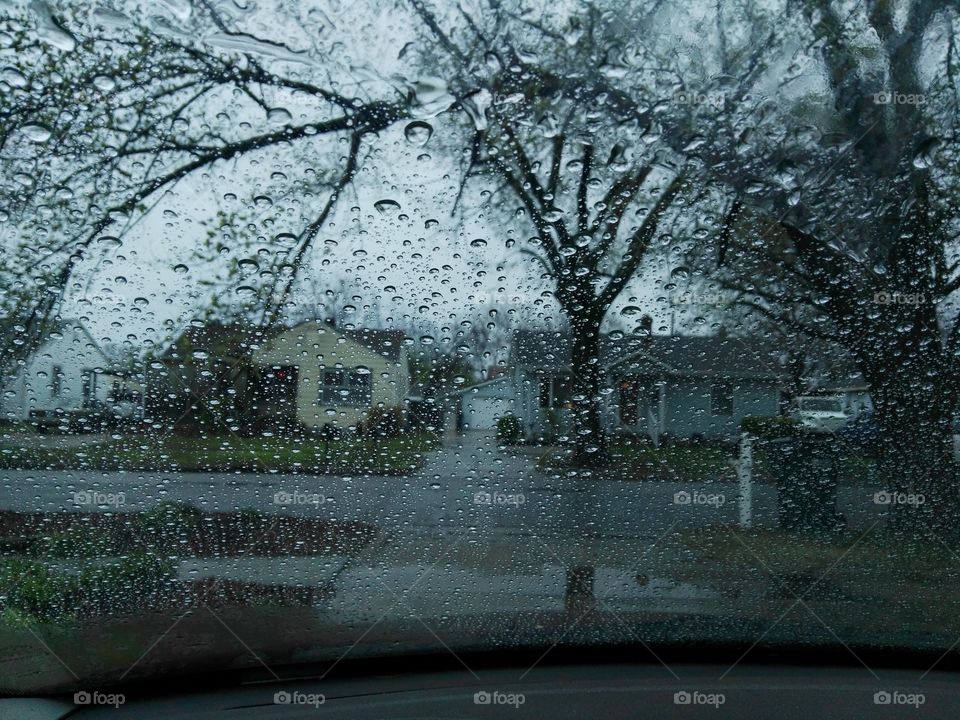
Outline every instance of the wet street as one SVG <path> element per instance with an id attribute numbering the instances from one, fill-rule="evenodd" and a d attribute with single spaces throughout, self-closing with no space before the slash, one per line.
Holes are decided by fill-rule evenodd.
<path id="1" fill-rule="evenodd" d="M 570 534 L 579 537 L 650 537 L 664 532 L 667 528 L 738 523 L 738 488 L 732 482 L 688 483 L 664 480 L 613 480 L 544 471 L 536 468 L 537 453 L 528 449 L 499 447 L 491 434 L 477 431 L 447 440 L 443 447 L 427 454 L 423 467 L 408 477 L 299 476 L 295 475 L 9 470 L 0 472 L 0 510 L 33 511 L 135 511 L 147 509 L 162 501 L 185 502 L 207 511 L 255 510 L 262 513 L 289 513 L 333 520 L 365 522 L 382 529 L 420 534 L 481 534 L 493 531 L 512 533 Z M 865 487 L 843 487 L 837 501 L 853 527 L 870 522 L 880 510 L 869 501 L 873 491 Z M 756 485 L 753 490 L 753 515 L 756 526 L 773 525 L 776 520 L 776 491 L 770 486 Z M 695 498 L 691 503 L 676 502 L 678 497 Z"/>

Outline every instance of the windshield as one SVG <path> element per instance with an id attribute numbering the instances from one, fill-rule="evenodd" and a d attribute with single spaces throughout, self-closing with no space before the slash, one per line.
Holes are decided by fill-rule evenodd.
<path id="1" fill-rule="evenodd" d="M 957 594 L 958 477 L 952 431 L 958 381 L 958 9 L 952 4 L 695 0 L 690 2 L 357 0 L 353 2 L 0 0 L 0 687 L 10 693 L 90 692 L 185 673 L 253 667 L 279 676 L 288 663 L 502 648 L 634 646 L 735 644 L 730 673 L 760 645 L 926 652 L 934 670 L 960 637 Z M 841 405 L 877 429 L 848 431 L 837 417 L 795 418 L 793 410 L 840 412 Z"/>

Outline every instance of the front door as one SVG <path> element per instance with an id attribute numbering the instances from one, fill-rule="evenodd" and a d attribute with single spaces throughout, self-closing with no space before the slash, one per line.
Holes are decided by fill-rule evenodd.
<path id="1" fill-rule="evenodd" d="M 257 414 L 267 425 L 284 427 L 294 424 L 297 419 L 297 404 L 298 370 L 296 366 L 261 367 L 257 393 Z"/>
<path id="2" fill-rule="evenodd" d="M 661 430 L 661 416 L 660 385 L 655 377 L 633 376 L 627 376 L 621 379 L 619 387 L 619 418 L 621 426 L 626 430 L 639 434 L 649 434 L 655 441 Z"/>

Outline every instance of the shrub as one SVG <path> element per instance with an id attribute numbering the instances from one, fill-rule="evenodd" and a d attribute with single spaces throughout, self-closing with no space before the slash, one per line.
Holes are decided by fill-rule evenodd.
<path id="1" fill-rule="evenodd" d="M 133 529 L 136 537 L 148 543 L 159 545 L 170 552 L 176 546 L 188 546 L 190 536 L 194 533 L 203 516 L 202 512 L 193 506 L 183 503 L 165 501 L 136 518 Z"/>
<path id="2" fill-rule="evenodd" d="M 41 621 L 52 619 L 64 615 L 73 604 L 71 599 L 76 592 L 78 583 L 76 578 L 61 572 L 53 571 L 42 563 L 21 558 L 5 558 L 0 561 L 0 609 L 4 610 L 5 619 L 10 619 L 10 613 L 29 623 L 31 617 Z"/>
<path id="3" fill-rule="evenodd" d="M 367 437 L 395 438 L 402 434 L 404 427 L 404 414 L 402 408 L 396 407 L 375 407 L 370 410 L 364 420 L 357 425 L 357 431 L 360 436 Z"/>
<path id="4" fill-rule="evenodd" d="M 521 429 L 519 419 L 513 415 L 506 415 L 501 417 L 497 421 L 497 438 L 499 442 L 507 444 L 514 444 L 520 439 Z"/>
<path id="5" fill-rule="evenodd" d="M 56 532 L 39 540 L 31 549 L 32 554 L 39 557 L 62 559 L 73 559 L 94 558 L 121 553 L 120 546 L 110 533 L 100 529 L 82 526 L 74 526 L 62 531 Z"/>
<path id="6" fill-rule="evenodd" d="M 792 418 L 784 417 L 752 416 L 746 416 L 741 423 L 741 430 L 752 435 L 762 439 L 771 439 L 792 436 L 798 432 L 800 425 L 798 421 Z"/>

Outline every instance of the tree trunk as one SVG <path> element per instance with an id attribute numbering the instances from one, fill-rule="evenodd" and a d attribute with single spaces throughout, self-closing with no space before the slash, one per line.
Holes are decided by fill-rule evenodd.
<path id="1" fill-rule="evenodd" d="M 955 464 L 953 460 L 951 423 L 954 404 L 949 358 L 942 352 L 936 324 L 931 317 L 920 323 L 915 318 L 914 331 L 892 343 L 891 338 L 896 336 L 896 327 L 891 327 L 883 334 L 885 342 L 869 343 L 860 348 L 859 364 L 870 386 L 876 420 L 881 432 L 880 459 L 883 479 L 888 483 L 886 500 L 890 500 L 890 511 L 895 528 L 923 533 L 925 529 L 940 533 L 957 530 L 959 500 Z M 917 312 L 917 316 L 936 312 L 932 305 Z M 898 315 L 892 312 L 893 317 L 886 320 L 888 327 Z"/>
<path id="2" fill-rule="evenodd" d="M 604 380 L 604 370 L 600 361 L 600 328 L 604 313 L 593 311 L 584 312 L 583 306 L 567 313 L 571 323 L 571 370 L 573 374 L 573 396 L 574 446 L 570 464 L 579 467 L 599 467 L 608 463 L 607 440 L 601 413 L 601 392 Z"/>

